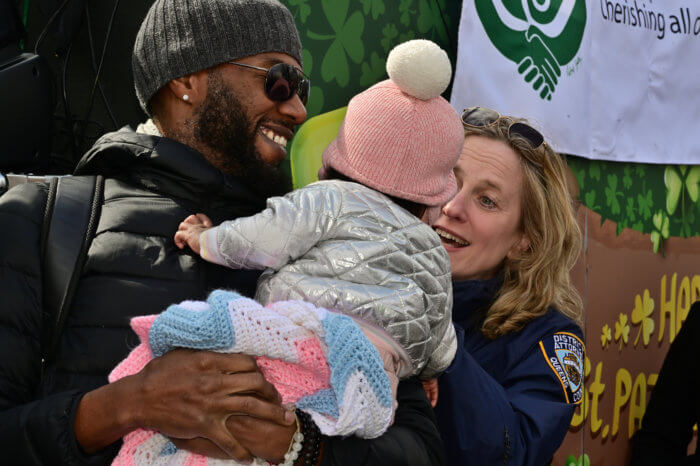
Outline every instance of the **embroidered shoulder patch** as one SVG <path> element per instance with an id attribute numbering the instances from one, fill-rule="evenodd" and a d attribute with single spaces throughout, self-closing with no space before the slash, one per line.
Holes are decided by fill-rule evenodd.
<path id="1" fill-rule="evenodd" d="M 572 403 L 577 404 L 581 402 L 583 394 L 583 370 L 585 346 L 581 340 L 573 334 L 566 332 L 559 332 L 539 342 L 543 355 L 549 366 L 561 383 L 567 403 Z"/>

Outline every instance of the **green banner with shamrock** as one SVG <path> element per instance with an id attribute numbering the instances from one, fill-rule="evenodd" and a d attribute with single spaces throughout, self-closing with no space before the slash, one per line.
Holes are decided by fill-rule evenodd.
<path id="1" fill-rule="evenodd" d="M 592 161 L 583 158 L 569 157 L 568 162 L 575 176 L 579 190 L 578 199 L 589 209 L 601 215 L 601 221 L 609 220 L 616 224 L 616 230 L 619 235 L 626 227 L 650 235 L 651 246 L 654 252 L 663 252 L 663 242 L 671 236 L 685 238 L 700 236 L 700 166 L 639 164 Z"/>

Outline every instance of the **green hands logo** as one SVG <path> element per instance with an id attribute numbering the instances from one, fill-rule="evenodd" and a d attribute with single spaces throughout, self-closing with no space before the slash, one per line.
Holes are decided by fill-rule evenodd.
<path id="1" fill-rule="evenodd" d="M 586 23 L 586 11 L 585 0 L 475 0 L 476 10 L 489 38 L 496 48 L 507 58 L 516 63 L 518 72 L 542 98 L 550 101 L 561 76 L 561 68 L 567 64 L 574 58 L 580 47 Z"/>

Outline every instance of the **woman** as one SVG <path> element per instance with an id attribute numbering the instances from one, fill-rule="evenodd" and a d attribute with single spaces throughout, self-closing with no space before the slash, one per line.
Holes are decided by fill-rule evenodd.
<path id="1" fill-rule="evenodd" d="M 459 187 L 458 194 L 442 208 L 442 214 L 434 225 L 451 259 L 454 288 L 453 319 L 458 333 L 459 349 L 451 367 L 439 378 L 439 399 L 436 412 L 449 464 L 500 465 L 547 465 L 565 435 L 575 407 L 582 397 L 583 336 L 580 328 L 582 303 L 570 280 L 569 273 L 579 253 L 581 237 L 565 182 L 565 163 L 544 141 L 538 132 L 521 120 L 501 116 L 493 110 L 476 107 L 464 111 L 462 117 L 466 136 L 462 155 L 455 169 Z"/>

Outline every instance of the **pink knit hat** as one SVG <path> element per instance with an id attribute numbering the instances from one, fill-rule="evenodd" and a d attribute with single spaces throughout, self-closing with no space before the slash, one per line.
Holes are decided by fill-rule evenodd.
<path id="1" fill-rule="evenodd" d="M 337 136 L 323 153 L 323 167 L 320 172 L 321 178 L 327 168 L 331 168 L 353 180 L 386 194 L 430 206 L 442 205 L 456 194 L 456 180 L 452 170 L 459 158 L 464 140 L 464 131 L 459 115 L 440 94 L 446 89 L 451 77 L 451 67 L 447 54 L 434 43 L 426 40 L 413 40 L 399 45 L 391 51 L 387 60 L 387 69 L 390 79 L 379 83 L 357 95 L 350 101 L 345 119 Z"/>

